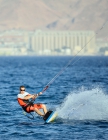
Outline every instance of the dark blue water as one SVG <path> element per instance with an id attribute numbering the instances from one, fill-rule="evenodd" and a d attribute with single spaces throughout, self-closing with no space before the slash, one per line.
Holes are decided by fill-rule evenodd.
<path id="1" fill-rule="evenodd" d="M 0 119 L 0 140 L 35 140 L 33 139 L 42 140 L 67 140 L 77 139 L 81 140 L 98 139 L 108 139 L 108 77 L 108 57 L 83 57 L 78 61 L 79 57 L 76 57 L 69 67 L 54 81 L 47 91 L 42 94 L 36 101 L 44 103 L 50 109 L 56 110 L 58 113 L 58 117 L 53 123 L 47 124 L 44 123 L 43 119 L 35 114 L 35 119 L 33 120 L 28 119 L 23 113 L 22 109 L 18 104 L 16 99 L 19 92 L 19 85 L 26 85 L 26 91 L 30 93 L 36 93 L 42 88 L 63 68 L 69 61 L 72 57 L 0 57 Z"/>

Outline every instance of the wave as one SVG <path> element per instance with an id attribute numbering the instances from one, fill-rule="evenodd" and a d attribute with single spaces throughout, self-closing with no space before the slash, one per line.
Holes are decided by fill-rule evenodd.
<path id="1" fill-rule="evenodd" d="M 56 110 L 58 113 L 58 117 L 65 119 L 80 120 L 108 120 L 108 95 L 103 92 L 102 89 L 96 88 L 95 89 L 80 91 L 75 92 L 75 91 L 69 93 L 60 106 L 56 108 Z"/>

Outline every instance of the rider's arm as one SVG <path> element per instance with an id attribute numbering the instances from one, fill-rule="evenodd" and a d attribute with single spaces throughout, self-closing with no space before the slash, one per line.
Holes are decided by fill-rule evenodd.
<path id="1" fill-rule="evenodd" d="M 30 94 L 26 96 L 22 99 L 29 100 L 31 98 L 33 98 L 34 100 L 35 96 L 36 95 L 32 95 Z"/>
<path id="2" fill-rule="evenodd" d="M 36 99 L 40 94 L 41 96 L 42 92 L 38 92 L 40 93 L 34 95 Z"/>
<path id="3" fill-rule="evenodd" d="M 38 96 L 42 94 L 42 92 L 38 92 L 40 93 L 33 95 L 29 94 L 22 98 L 25 100 L 29 100 L 30 98 L 34 99 L 38 97 Z"/>

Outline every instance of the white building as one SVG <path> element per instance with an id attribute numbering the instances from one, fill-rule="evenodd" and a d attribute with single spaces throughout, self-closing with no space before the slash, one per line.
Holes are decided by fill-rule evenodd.
<path id="1" fill-rule="evenodd" d="M 34 52 L 38 55 L 63 55 L 61 54 L 69 55 L 73 55 L 75 54 L 82 49 L 81 54 L 89 54 L 94 53 L 96 45 L 95 42 L 95 35 L 94 31 L 44 31 L 38 30 L 32 35 L 31 40 L 31 45 Z"/>

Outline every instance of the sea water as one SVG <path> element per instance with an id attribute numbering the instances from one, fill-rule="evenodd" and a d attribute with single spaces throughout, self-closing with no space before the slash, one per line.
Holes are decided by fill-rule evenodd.
<path id="1" fill-rule="evenodd" d="M 0 57 L 0 120 L 0 140 L 32 140 L 62 140 L 73 140 L 71 139 L 88 140 L 90 139 L 95 140 L 108 139 L 108 57 L 77 57 L 74 59 L 71 57 Z M 71 65 L 60 75 L 56 78 L 46 91 L 41 96 L 36 99 L 35 103 L 43 103 L 47 105 L 48 110 L 54 110 L 58 112 L 58 116 L 54 122 L 49 124 L 45 124 L 42 118 L 36 114 L 33 113 L 34 117 L 34 120 L 29 119 L 23 112 L 23 111 L 17 102 L 17 95 L 19 92 L 19 85 L 25 85 L 27 92 L 32 93 L 37 93 L 43 89 L 61 69 L 65 67 L 69 60 L 72 60 Z"/>

